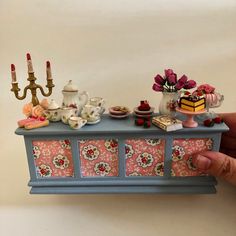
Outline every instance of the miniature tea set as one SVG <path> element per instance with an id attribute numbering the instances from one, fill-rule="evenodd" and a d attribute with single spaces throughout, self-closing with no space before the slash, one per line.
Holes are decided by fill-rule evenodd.
<path id="1" fill-rule="evenodd" d="M 31 57 L 27 52 L 28 79 L 29 85 L 25 87 L 22 97 L 19 94 L 19 89 L 16 77 L 15 65 L 11 64 L 12 87 L 11 91 L 14 92 L 16 98 L 22 100 L 27 96 L 27 90 L 31 90 L 32 97 L 31 102 L 24 105 L 23 112 L 28 118 L 18 121 L 18 126 L 30 129 L 46 126 L 51 122 L 56 122 L 61 121 L 65 124 L 69 125 L 72 129 L 79 129 L 86 124 L 94 125 L 100 122 L 102 115 L 105 111 L 105 100 L 101 97 L 90 97 L 87 91 L 79 91 L 77 86 L 70 80 L 63 88 L 62 92 L 63 98 L 61 107 L 52 99 L 48 105 L 47 98 L 40 103 L 37 97 L 37 88 L 41 91 L 42 95 L 47 97 L 51 95 L 54 86 L 51 71 L 51 65 L 49 61 L 46 62 L 47 86 L 47 93 L 40 85 L 36 83 Z M 213 117 L 208 108 L 219 107 L 224 99 L 224 96 L 215 91 L 214 87 L 208 84 L 201 84 L 192 94 L 186 90 L 196 88 L 196 82 L 193 80 L 189 80 L 187 76 L 183 74 L 178 80 L 175 72 L 170 69 L 166 69 L 164 76 L 157 74 L 154 78 L 154 83 L 152 89 L 157 92 L 162 92 L 163 96 L 160 102 L 159 111 L 160 115 L 166 115 L 171 117 L 175 117 L 175 113 L 179 112 L 187 116 L 187 120 L 182 122 L 184 126 L 192 128 L 198 125 L 192 118 L 198 114 L 207 114 L 203 121 L 204 126 L 212 126 L 212 124 L 219 123 L 217 117 Z M 133 109 L 133 114 L 135 118 L 135 124 L 139 126 L 143 125 L 147 129 L 151 124 L 151 119 L 154 113 L 154 108 L 149 105 L 148 101 L 142 100 L 139 105 Z M 125 106 L 113 106 L 109 108 L 109 117 L 117 119 L 126 119 L 131 113 L 129 108 Z"/>
<path id="2" fill-rule="evenodd" d="M 89 98 L 89 94 L 85 91 L 79 92 L 77 86 L 73 84 L 71 80 L 64 87 L 62 91 L 63 97 L 62 105 L 61 107 L 52 99 L 47 109 L 44 114 L 45 114 L 48 120 L 53 122 L 57 122 L 61 120 L 64 124 L 68 124 L 71 128 L 75 129 L 79 129 L 86 124 L 98 124 L 101 120 L 101 116 L 105 111 L 105 100 L 100 97 L 95 97 Z"/>

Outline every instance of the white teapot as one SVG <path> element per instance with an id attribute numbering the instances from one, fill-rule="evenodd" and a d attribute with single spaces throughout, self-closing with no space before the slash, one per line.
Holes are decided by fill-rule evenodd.
<path id="1" fill-rule="evenodd" d="M 79 92 L 77 86 L 72 83 L 72 80 L 69 80 L 68 84 L 64 86 L 63 90 L 62 91 L 63 96 L 62 107 L 71 107 L 76 109 L 76 115 L 79 115 L 82 109 L 87 102 L 88 102 L 89 96 L 88 92 L 85 91 Z"/>

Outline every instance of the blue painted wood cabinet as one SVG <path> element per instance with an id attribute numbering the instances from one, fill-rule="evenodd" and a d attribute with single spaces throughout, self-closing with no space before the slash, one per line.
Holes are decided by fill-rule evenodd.
<path id="1" fill-rule="evenodd" d="M 166 132 L 154 126 L 150 128 L 146 129 L 142 127 L 135 126 L 133 116 L 127 119 L 119 120 L 110 118 L 108 115 L 104 115 L 101 122 L 95 125 L 87 125 L 79 130 L 72 130 L 70 127 L 59 122 L 51 124 L 47 127 L 31 130 L 17 129 L 16 134 L 24 136 L 25 144 L 29 166 L 31 193 L 38 194 L 70 194 L 93 193 L 216 193 L 215 187 L 216 183 L 215 178 L 198 171 L 192 164 L 191 159 L 192 154 L 205 150 L 219 150 L 221 136 L 222 132 L 228 131 L 228 127 L 223 123 L 210 128 L 200 125 L 196 128 L 186 128 L 172 132 Z"/>

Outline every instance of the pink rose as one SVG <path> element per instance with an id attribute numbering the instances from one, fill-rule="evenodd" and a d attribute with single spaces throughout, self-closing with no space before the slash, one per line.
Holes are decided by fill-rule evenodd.
<path id="1" fill-rule="evenodd" d="M 31 116 L 33 105 L 32 103 L 27 103 L 29 104 L 25 104 L 23 107 L 23 114 L 27 116 L 25 117 L 27 117 Z"/>
<path id="2" fill-rule="evenodd" d="M 204 84 L 200 85 L 197 89 L 197 91 L 201 91 L 206 94 L 214 93 L 215 89 L 214 87 L 208 84 Z"/>
<path id="3" fill-rule="evenodd" d="M 40 117 L 44 116 L 44 110 L 42 106 L 40 105 L 36 105 L 36 106 L 32 108 L 32 116 L 36 117 Z"/>
<path id="4" fill-rule="evenodd" d="M 49 104 L 47 99 L 43 99 L 40 104 L 45 110 L 49 108 L 48 107 Z"/>

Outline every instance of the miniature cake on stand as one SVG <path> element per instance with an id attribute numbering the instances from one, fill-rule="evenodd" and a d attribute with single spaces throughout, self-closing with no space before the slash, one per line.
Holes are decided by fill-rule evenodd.
<path id="1" fill-rule="evenodd" d="M 183 96 L 180 98 L 179 105 L 181 109 L 193 112 L 197 112 L 202 110 L 205 109 L 206 105 L 206 101 L 203 95 L 204 94 L 199 94 L 193 95 L 189 92 L 185 92 Z"/>
<path id="2" fill-rule="evenodd" d="M 149 101 L 143 100 L 139 102 L 141 103 L 140 104 L 139 106 L 134 108 L 134 115 L 139 118 L 149 118 L 153 115 L 154 109 L 154 107 L 151 107 L 148 102 Z"/>
<path id="3" fill-rule="evenodd" d="M 184 127 L 193 128 L 198 126 L 198 123 L 194 120 L 194 116 L 197 115 L 202 114 L 206 112 L 206 102 L 205 97 L 201 94 L 192 94 L 189 92 L 185 92 L 183 96 L 180 98 L 179 103 L 179 108 L 176 108 L 176 112 L 177 111 L 187 116 L 187 118 L 184 122 L 183 120 L 183 125 Z"/>

